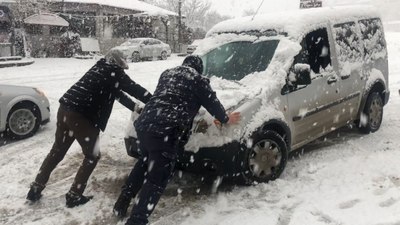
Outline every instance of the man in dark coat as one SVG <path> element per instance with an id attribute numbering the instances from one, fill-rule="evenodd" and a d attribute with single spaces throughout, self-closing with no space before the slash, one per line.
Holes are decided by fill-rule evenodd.
<path id="1" fill-rule="evenodd" d="M 100 130 L 104 131 L 111 113 L 115 99 L 132 111 L 137 107 L 135 104 L 125 92 L 145 103 L 148 102 L 152 95 L 145 89 L 131 80 L 124 70 L 129 68 L 121 51 L 117 50 L 110 50 L 103 59 L 101 59 L 76 83 L 59 99 L 60 105 L 57 116 L 57 127 L 55 135 L 55 141 L 51 150 L 43 162 L 34 182 L 33 182 L 26 198 L 34 203 L 42 197 L 41 193 L 49 179 L 50 175 L 57 165 L 64 157 L 66 153 L 74 141 L 77 140 L 81 147 L 85 157 L 77 173 L 74 181 L 69 191 L 66 195 L 66 203 L 67 207 L 73 207 L 84 204 L 89 201 L 92 197 L 83 195 L 87 182 L 97 163 L 100 158 L 100 153 L 98 140 Z"/>
<path id="2" fill-rule="evenodd" d="M 129 176 L 114 207 L 114 212 L 121 217 L 125 216 L 131 200 L 140 191 L 137 204 L 133 207 L 131 215 L 126 224 L 129 225 L 143 225 L 148 223 L 148 218 L 154 209 L 166 187 L 168 182 L 172 175 L 176 160 L 179 147 L 184 145 L 178 142 L 189 139 L 184 134 L 188 134 L 194 119 L 200 108 L 202 106 L 212 115 L 223 124 L 228 123 L 237 123 L 240 119 L 240 113 L 233 113 L 228 116 L 211 87 L 208 78 L 202 76 L 203 68 L 202 60 L 197 56 L 188 56 L 184 61 L 182 65 L 172 69 L 167 70 L 161 74 L 158 85 L 154 94 L 141 113 L 135 124 L 139 142 L 139 148 L 142 154 Z"/>

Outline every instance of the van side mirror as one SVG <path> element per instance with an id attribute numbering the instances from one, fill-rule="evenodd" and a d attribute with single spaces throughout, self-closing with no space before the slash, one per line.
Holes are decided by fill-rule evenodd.
<path id="1" fill-rule="evenodd" d="M 311 68 L 309 64 L 298 63 L 294 65 L 295 80 L 295 84 L 298 85 L 306 85 L 311 84 Z"/>

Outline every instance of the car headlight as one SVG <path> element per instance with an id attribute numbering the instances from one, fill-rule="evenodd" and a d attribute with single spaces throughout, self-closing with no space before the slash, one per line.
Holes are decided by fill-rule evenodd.
<path id="1" fill-rule="evenodd" d="M 46 97 L 45 93 L 41 90 L 37 88 L 33 88 L 40 96 L 45 97 Z"/>

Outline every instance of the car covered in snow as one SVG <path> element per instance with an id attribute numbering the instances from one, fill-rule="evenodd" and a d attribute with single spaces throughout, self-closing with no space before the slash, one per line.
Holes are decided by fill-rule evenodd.
<path id="1" fill-rule="evenodd" d="M 35 134 L 41 125 L 48 123 L 50 120 L 50 107 L 48 99 L 42 91 L 36 88 L 32 87 L 5 85 L 0 84 L 0 133 L 4 133 L 10 138 L 21 139 L 29 137 Z"/>
<path id="2" fill-rule="evenodd" d="M 218 176 L 238 178 L 245 183 L 266 182 L 278 178 L 284 170 L 289 152 L 298 149 L 306 144 L 339 128 L 354 123 L 365 133 L 375 132 L 379 129 L 382 121 L 384 105 L 388 102 L 389 95 L 388 82 L 388 56 L 382 23 L 378 14 L 374 8 L 366 6 L 340 7 L 307 9 L 284 13 L 259 15 L 254 18 L 246 17 L 221 22 L 212 28 L 194 53 L 200 55 L 204 62 L 204 74 L 210 77 L 212 87 L 225 107 L 230 112 L 241 112 L 242 117 L 241 124 L 218 127 L 213 124 L 214 118 L 202 108 L 194 121 L 191 138 L 179 156 L 178 169 L 201 173 L 210 173 Z M 131 124 L 126 139 L 127 152 L 135 152 L 136 138 L 134 129 Z"/>
<path id="3" fill-rule="evenodd" d="M 120 45 L 121 46 L 113 47 L 122 51 L 127 58 L 134 62 L 138 62 L 144 59 L 152 59 L 157 58 L 162 60 L 166 60 L 171 54 L 171 49 L 169 45 L 157 39 L 151 38 L 134 38 L 128 40 Z"/>

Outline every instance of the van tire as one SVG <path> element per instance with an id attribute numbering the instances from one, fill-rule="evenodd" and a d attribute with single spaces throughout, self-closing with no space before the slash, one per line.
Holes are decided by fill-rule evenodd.
<path id="1" fill-rule="evenodd" d="M 363 109 L 361 117 L 364 117 L 364 119 L 360 118 L 360 131 L 363 133 L 367 133 L 365 134 L 376 132 L 380 127 L 382 122 L 383 114 L 383 101 L 381 95 L 377 92 L 372 92 L 368 97 L 364 109 Z M 363 124 L 361 121 L 365 121 Z"/>
<path id="2" fill-rule="evenodd" d="M 269 130 L 254 133 L 250 139 L 252 142 L 252 147 L 247 149 L 246 151 L 244 162 L 244 171 L 239 179 L 239 183 L 247 185 L 253 184 L 255 182 L 260 183 L 264 183 L 276 179 L 280 176 L 284 169 L 286 165 L 288 157 L 288 148 L 283 138 L 277 132 Z M 260 163 L 265 163 L 261 166 Z M 269 144 L 268 146 L 265 144 Z"/>

